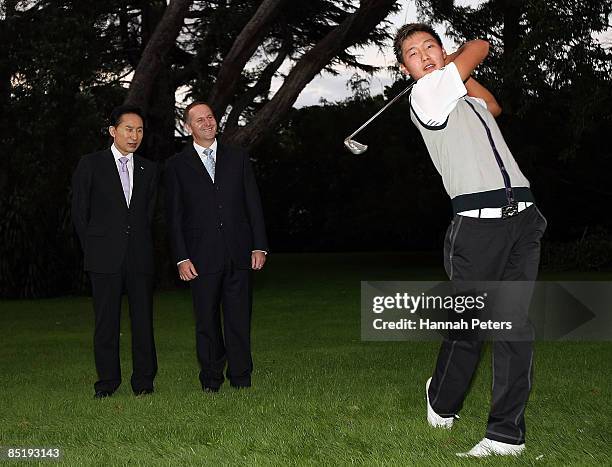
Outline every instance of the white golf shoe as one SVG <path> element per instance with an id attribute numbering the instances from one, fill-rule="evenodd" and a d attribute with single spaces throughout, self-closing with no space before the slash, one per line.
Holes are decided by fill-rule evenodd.
<path id="1" fill-rule="evenodd" d="M 428 391 L 432 378 L 429 378 L 426 383 L 426 389 L 427 411 L 427 420 L 430 426 L 437 428 L 450 429 L 453 427 L 454 417 L 450 417 L 446 418 L 439 415 L 434 411 L 430 403 L 429 398 Z"/>
<path id="2" fill-rule="evenodd" d="M 484 437 L 480 442 L 473 447 L 470 451 L 462 453 L 455 454 L 460 457 L 472 457 L 479 458 L 493 456 L 519 456 L 525 449 L 525 444 L 515 445 L 492 440 Z"/>

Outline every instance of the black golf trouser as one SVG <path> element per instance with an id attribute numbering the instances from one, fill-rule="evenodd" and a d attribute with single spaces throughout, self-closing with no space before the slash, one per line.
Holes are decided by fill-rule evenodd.
<path id="1" fill-rule="evenodd" d="M 217 388 L 225 381 L 223 373 L 227 361 L 227 377 L 233 387 L 247 387 L 251 385 L 251 375 L 253 367 L 250 345 L 250 335 L 252 300 L 251 279 L 251 271 L 247 269 L 236 269 L 226 248 L 223 272 L 202 274 L 191 281 L 192 293 L 196 325 L 196 349 L 201 371 L 199 377 L 202 386 Z M 223 310 L 223 321 L 221 317 L 221 310 Z"/>
<path id="2" fill-rule="evenodd" d="M 505 219 L 480 219 L 456 215 L 448 229 L 444 243 L 445 268 L 450 279 L 456 281 L 535 281 L 538 273 L 540 254 L 540 241 L 546 227 L 546 221 L 534 204 L 515 216 Z M 511 444 L 521 444 L 525 442 L 525 425 L 524 412 L 531 388 L 533 365 L 533 343 L 529 340 L 517 342 L 497 341 L 493 343 L 493 377 L 492 398 L 486 436 L 490 439 Z M 441 416 L 448 417 L 457 414 L 460 410 L 481 355 L 482 341 L 446 340 L 442 342 L 429 391 L 429 398 L 433 409 Z M 525 317 L 529 306 L 530 296 L 523 298 L 521 305 Z"/>
<path id="3" fill-rule="evenodd" d="M 132 335 L 132 367 L 131 385 L 134 392 L 153 389 L 153 382 L 157 372 L 157 359 L 154 338 L 152 304 L 153 288 L 153 275 L 131 271 L 125 263 L 120 272 L 111 274 L 90 272 L 95 315 L 94 352 L 98 380 L 94 385 L 95 390 L 113 392 L 118 388 L 121 382 L 120 356 L 119 352 L 121 307 L 123 290 L 127 291 Z"/>

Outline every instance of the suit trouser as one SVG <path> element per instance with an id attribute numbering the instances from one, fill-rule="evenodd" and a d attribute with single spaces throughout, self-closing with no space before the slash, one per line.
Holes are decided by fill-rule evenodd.
<path id="1" fill-rule="evenodd" d="M 226 248 L 223 270 L 217 273 L 201 274 L 191 281 L 196 327 L 196 351 L 201 370 L 199 376 L 202 386 L 217 388 L 224 382 L 223 370 L 227 361 L 227 376 L 232 386 L 246 387 L 251 385 L 251 375 L 253 367 L 250 345 L 250 333 L 252 304 L 251 273 L 250 269 L 236 269 Z M 221 321 L 221 307 L 223 311 L 223 331 Z"/>
<path id="2" fill-rule="evenodd" d="M 114 392 L 119 386 L 121 382 L 120 356 L 119 352 L 121 307 L 123 290 L 127 291 L 131 325 L 133 370 L 131 378 L 132 389 L 137 392 L 147 389 L 153 389 L 153 381 L 157 372 L 157 360 L 154 340 L 152 311 L 153 275 L 130 271 L 125 260 L 121 272 L 111 274 L 90 272 L 92 287 L 95 317 L 94 350 L 96 367 L 99 380 L 94 384 L 95 391 L 107 391 Z"/>
<path id="3" fill-rule="evenodd" d="M 452 281 L 535 281 L 538 273 L 540 253 L 540 241 L 546 227 L 546 221 L 534 205 L 515 216 L 505 219 L 479 219 L 456 215 L 448 229 L 444 244 L 445 268 Z M 518 342 L 497 341 L 493 343 L 493 377 L 492 398 L 486 434 L 487 438 L 511 444 L 522 444 L 525 440 L 525 424 L 524 413 L 531 388 L 533 365 L 533 341 L 526 340 Z M 477 340 L 471 341 L 445 339 L 441 346 L 429 391 L 432 408 L 441 416 L 448 417 L 457 414 L 460 410 L 480 358 L 483 343 Z M 522 298 L 518 311 L 526 317 L 531 295 Z"/>

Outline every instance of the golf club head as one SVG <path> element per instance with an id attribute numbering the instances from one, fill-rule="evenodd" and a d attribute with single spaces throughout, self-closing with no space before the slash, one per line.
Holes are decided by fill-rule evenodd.
<path id="1" fill-rule="evenodd" d="M 345 147 L 346 146 L 353 154 L 357 155 L 361 155 L 367 150 L 368 146 L 360 143 L 356 141 L 349 138 L 348 138 L 344 140 Z"/>

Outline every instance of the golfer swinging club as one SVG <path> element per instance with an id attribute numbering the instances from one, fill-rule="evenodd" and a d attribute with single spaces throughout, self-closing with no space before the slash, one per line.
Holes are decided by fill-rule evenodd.
<path id="1" fill-rule="evenodd" d="M 394 39 L 394 51 L 402 72 L 408 74 L 416 81 L 410 97 L 410 116 L 423 138 L 433 162 L 451 199 L 454 216 L 446 234 L 444 246 L 445 269 L 452 281 L 535 281 L 538 273 L 541 238 L 546 227 L 546 221 L 534 204 L 529 182 L 522 173 L 507 146 L 494 118 L 502 112 L 493 95 L 471 77 L 472 71 L 487 57 L 489 45 L 485 40 L 473 40 L 460 47 L 455 53 L 447 55 L 437 34 L 430 26 L 423 24 L 407 24 L 399 29 Z M 492 399 L 485 438 L 461 456 L 519 455 L 525 448 L 525 424 L 524 413 L 532 383 L 533 359 L 532 340 L 519 342 L 497 341 L 493 343 L 493 376 Z M 450 429 L 462 405 L 480 357 L 482 341 L 446 340 L 442 342 L 433 376 L 426 382 L 427 422 L 433 427 Z"/>

